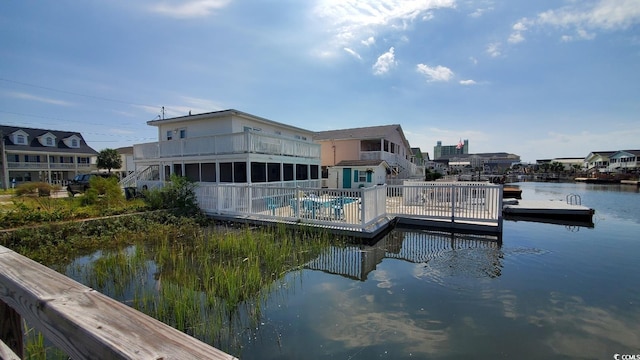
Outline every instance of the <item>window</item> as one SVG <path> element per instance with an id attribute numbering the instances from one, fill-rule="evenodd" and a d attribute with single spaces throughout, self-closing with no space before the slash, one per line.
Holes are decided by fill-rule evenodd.
<path id="1" fill-rule="evenodd" d="M 180 139 L 182 139 L 186 138 L 186 129 L 180 129 L 179 131 L 179 135 Z"/>
<path id="2" fill-rule="evenodd" d="M 77 139 L 72 139 L 71 143 L 71 147 L 77 148 L 79 147 L 79 143 Z"/>
<path id="3" fill-rule="evenodd" d="M 54 145 L 53 138 L 49 137 L 47 137 L 45 141 L 47 147 L 48 146 L 52 146 Z"/>
<path id="4" fill-rule="evenodd" d="M 172 140 L 172 133 L 174 133 L 170 130 L 169 129 L 166 133 L 166 139 L 167 141 Z"/>
<path id="5" fill-rule="evenodd" d="M 356 181 L 361 182 L 367 182 L 367 175 L 366 171 L 361 171 L 355 170 L 355 178 L 359 180 Z"/>
<path id="6" fill-rule="evenodd" d="M 24 135 L 20 134 L 19 134 L 15 137 L 17 145 L 18 144 L 26 144 L 26 139 Z"/>
<path id="7" fill-rule="evenodd" d="M 37 155 L 25 155 L 25 162 L 32 162 L 39 163 L 40 161 L 40 157 Z"/>
<path id="8" fill-rule="evenodd" d="M 202 163 L 201 166 L 201 181 L 210 182 L 216 182 L 216 164 L 214 163 Z"/>

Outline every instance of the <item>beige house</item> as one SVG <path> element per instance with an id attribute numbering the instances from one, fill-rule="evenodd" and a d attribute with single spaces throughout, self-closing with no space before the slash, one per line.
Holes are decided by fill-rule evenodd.
<path id="1" fill-rule="evenodd" d="M 412 178 L 422 178 L 424 174 L 424 166 L 418 166 L 413 152 L 399 124 L 387 125 L 335 130 L 316 132 L 313 138 L 315 142 L 321 146 L 321 162 L 323 179 L 328 179 L 329 169 L 343 161 L 364 160 L 384 160 L 388 165 L 391 171 L 387 178 L 407 179 Z"/>
<path id="2" fill-rule="evenodd" d="M 130 187 L 138 181 L 130 181 L 133 176 L 139 181 L 166 181 L 173 174 L 186 177 L 196 182 L 231 183 L 265 183 L 306 181 L 306 184 L 320 186 L 320 145 L 313 143 L 313 132 L 273 121 L 236 110 L 226 110 L 150 121 L 146 124 L 157 127 L 158 133 L 158 142 L 133 145 L 133 159 L 135 166 L 135 173 L 123 182 Z"/>

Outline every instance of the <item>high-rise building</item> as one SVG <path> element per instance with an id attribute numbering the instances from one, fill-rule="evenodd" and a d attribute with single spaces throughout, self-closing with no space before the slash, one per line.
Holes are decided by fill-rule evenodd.
<path id="1" fill-rule="evenodd" d="M 460 140 L 457 145 L 445 145 L 443 146 L 441 141 L 437 141 L 437 145 L 434 148 L 434 161 L 444 156 L 456 155 L 461 154 L 469 154 L 469 143 L 468 139 L 463 140 L 465 141 Z"/>

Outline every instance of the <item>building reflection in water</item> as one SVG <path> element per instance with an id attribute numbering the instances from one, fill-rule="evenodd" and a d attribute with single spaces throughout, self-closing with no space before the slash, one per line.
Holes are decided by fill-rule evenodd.
<path id="1" fill-rule="evenodd" d="M 424 263 L 428 265 L 434 265 L 439 269 L 458 275 L 463 273 L 478 276 L 496 277 L 501 275 L 503 253 L 501 249 L 501 242 L 498 237 L 487 235 L 478 235 L 396 228 L 373 245 L 355 244 L 348 244 L 341 247 L 332 246 L 317 258 L 306 264 L 307 269 L 318 270 L 365 282 L 369 273 L 376 269 L 377 265 L 385 258 L 399 259 L 413 263 Z"/>

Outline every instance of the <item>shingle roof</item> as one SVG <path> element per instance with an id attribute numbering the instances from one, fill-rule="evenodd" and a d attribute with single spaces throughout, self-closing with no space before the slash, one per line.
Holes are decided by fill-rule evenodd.
<path id="1" fill-rule="evenodd" d="M 314 135 L 314 140 L 336 140 L 356 138 L 359 139 L 370 139 L 383 137 L 390 132 L 397 130 L 401 127 L 398 123 L 391 125 L 386 125 L 365 127 L 345 129 L 332 130 L 316 132 Z"/>
<path id="2" fill-rule="evenodd" d="M 62 153 L 76 153 L 96 155 L 97 151 L 88 146 L 81 134 L 77 132 L 63 131 L 10 126 L 0 125 L 0 132 L 3 134 L 2 139 L 5 144 L 5 149 L 8 151 L 14 150 L 23 151 L 29 150 L 30 151 L 55 152 Z M 10 134 L 20 130 L 28 134 L 29 144 L 27 145 L 17 145 L 12 142 Z M 56 146 L 52 147 L 44 146 L 36 138 L 47 133 L 50 133 L 56 137 L 57 142 Z M 63 141 L 61 141 L 75 135 L 80 139 L 80 144 L 79 148 L 69 148 Z"/>

